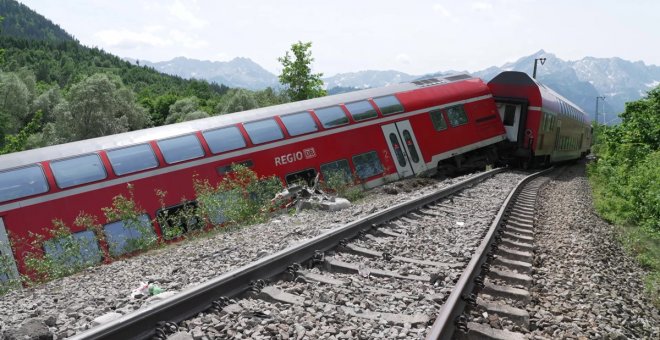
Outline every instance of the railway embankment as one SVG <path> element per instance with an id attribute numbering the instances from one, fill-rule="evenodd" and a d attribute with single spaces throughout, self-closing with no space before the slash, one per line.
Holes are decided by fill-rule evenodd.
<path id="1" fill-rule="evenodd" d="M 36 287 L 14 291 L 0 298 L 0 333 L 9 338 L 24 331 L 35 338 L 40 332 L 56 339 L 72 336 L 113 315 L 124 315 L 172 294 L 363 216 L 454 183 L 460 180 L 434 181 L 413 179 L 374 190 L 361 202 L 339 212 L 304 211 L 295 216 L 281 215 L 265 223 L 166 246 L 135 257 L 88 269 L 80 273 Z M 645 272 L 619 247 L 613 227 L 594 215 L 592 198 L 583 163 L 571 165 L 556 175 L 542 187 L 536 206 L 533 282 L 531 289 L 531 302 L 524 307 L 530 314 L 530 329 L 521 330 L 505 318 L 495 314 L 485 315 L 480 321 L 493 327 L 525 333 L 528 338 L 656 338 L 660 336 L 660 315 L 644 292 L 643 279 Z M 164 295 L 136 298 L 130 294 L 142 281 L 153 281 L 165 291 Z M 310 327 L 290 325 L 276 326 L 275 331 L 295 338 Z M 338 339 L 343 328 L 327 327 L 318 337 Z M 514 184 L 520 174 L 503 173 L 494 177 Z M 190 333 L 182 334 L 188 339 L 204 339 L 203 334 L 191 326 Z M 360 329 L 370 323 L 356 323 L 354 334 L 373 334 Z M 419 337 L 420 333 L 406 331 L 404 337 Z M 212 321 L 218 317 L 207 317 Z"/>

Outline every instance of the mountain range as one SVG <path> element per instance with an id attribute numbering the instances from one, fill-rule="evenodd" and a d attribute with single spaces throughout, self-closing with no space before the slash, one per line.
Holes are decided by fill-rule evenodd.
<path id="1" fill-rule="evenodd" d="M 599 112 L 599 121 L 603 121 L 603 112 L 608 123 L 617 122 L 616 115 L 624 110 L 625 102 L 636 100 L 644 96 L 647 91 L 660 84 L 660 67 L 653 65 L 647 65 L 641 61 L 633 62 L 617 58 L 601 58 L 587 57 L 574 61 L 566 61 L 549 52 L 542 50 L 504 65 L 491 67 L 471 73 L 487 82 L 500 72 L 507 70 L 515 70 L 531 74 L 535 58 L 546 58 L 544 65 L 538 64 L 537 79 L 555 90 L 590 114 L 593 120 L 596 107 L 596 97 L 603 96 L 607 99 L 600 103 Z M 236 58 L 227 62 L 207 61 L 178 57 L 168 61 L 158 62 L 140 61 L 140 65 L 150 66 L 162 72 L 186 78 L 204 79 L 231 87 L 239 87 L 255 90 L 280 86 L 276 76 L 248 58 Z M 414 75 L 394 70 L 367 70 L 356 72 L 342 73 L 323 78 L 329 93 L 333 94 L 366 88 L 377 87 L 434 76 L 451 74 L 468 71 L 443 71 L 422 75 Z M 135 64 L 139 61 L 128 59 Z"/>

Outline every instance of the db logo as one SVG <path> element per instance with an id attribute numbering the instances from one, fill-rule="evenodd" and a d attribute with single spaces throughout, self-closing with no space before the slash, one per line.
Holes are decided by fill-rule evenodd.
<path id="1" fill-rule="evenodd" d="M 305 159 L 309 159 L 317 157 L 316 156 L 315 149 L 313 148 L 306 148 L 308 149 L 304 149 L 303 151 Z"/>

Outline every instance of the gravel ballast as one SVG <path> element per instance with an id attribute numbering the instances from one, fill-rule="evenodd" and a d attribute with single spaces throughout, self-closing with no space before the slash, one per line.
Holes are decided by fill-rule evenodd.
<path id="1" fill-rule="evenodd" d="M 532 324 L 530 336 L 534 338 L 613 339 L 627 339 L 631 338 L 660 339 L 660 319 L 658 311 L 644 294 L 643 279 L 645 272 L 624 252 L 616 241 L 613 227 L 595 215 L 589 183 L 586 177 L 584 164 L 580 163 L 570 166 L 556 178 L 548 182 L 541 191 L 537 205 L 539 212 L 536 228 L 536 238 L 534 285 L 531 296 L 536 305 L 529 310 Z"/>
<path id="2" fill-rule="evenodd" d="M 39 286 L 10 292 L 0 298 L 0 334 L 17 331 L 27 320 L 36 320 L 45 324 L 56 339 L 68 337 L 81 332 L 91 327 L 95 319 L 113 316 L 117 313 L 124 315 L 162 298 L 160 295 L 136 299 L 131 297 L 132 291 L 140 286 L 141 282 L 152 281 L 162 288 L 168 295 L 200 283 L 309 238 L 376 211 L 455 183 L 468 176 L 441 181 L 423 178 L 415 178 L 389 184 L 371 191 L 366 198 L 346 209 L 336 212 L 305 210 L 294 216 L 284 214 L 275 217 L 268 222 L 210 236 L 173 244 L 130 258 L 87 269 L 80 273 Z M 505 173 L 496 175 L 496 179 L 504 181 L 516 181 L 520 174 Z"/>

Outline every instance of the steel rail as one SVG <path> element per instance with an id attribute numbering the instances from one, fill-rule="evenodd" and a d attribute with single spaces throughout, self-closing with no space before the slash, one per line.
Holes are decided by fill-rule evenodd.
<path id="1" fill-rule="evenodd" d="M 482 266 L 486 261 L 488 255 L 495 240 L 495 236 L 503 226 L 511 208 L 519 194 L 530 181 L 544 174 L 551 172 L 555 168 L 550 168 L 530 175 L 521 180 L 506 198 L 483 240 L 444 304 L 441 308 L 434 323 L 426 336 L 426 340 L 447 339 L 451 339 L 457 327 L 456 322 L 463 312 L 467 303 L 463 298 L 470 295 L 475 286 L 475 279 L 481 275 Z"/>
<path id="2" fill-rule="evenodd" d="M 344 225 L 304 242 L 263 258 L 198 285 L 187 289 L 169 298 L 86 331 L 70 338 L 75 340 L 90 339 L 145 339 L 153 335 L 160 322 L 180 322 L 212 307 L 212 302 L 222 297 L 235 297 L 247 291 L 249 282 L 272 277 L 282 273 L 294 262 L 300 263 L 311 259 L 317 251 L 326 251 L 336 247 L 341 240 L 355 237 L 360 231 L 369 229 L 427 205 L 506 170 L 501 167 L 471 177 L 458 183 L 410 201 L 404 202 Z"/>

